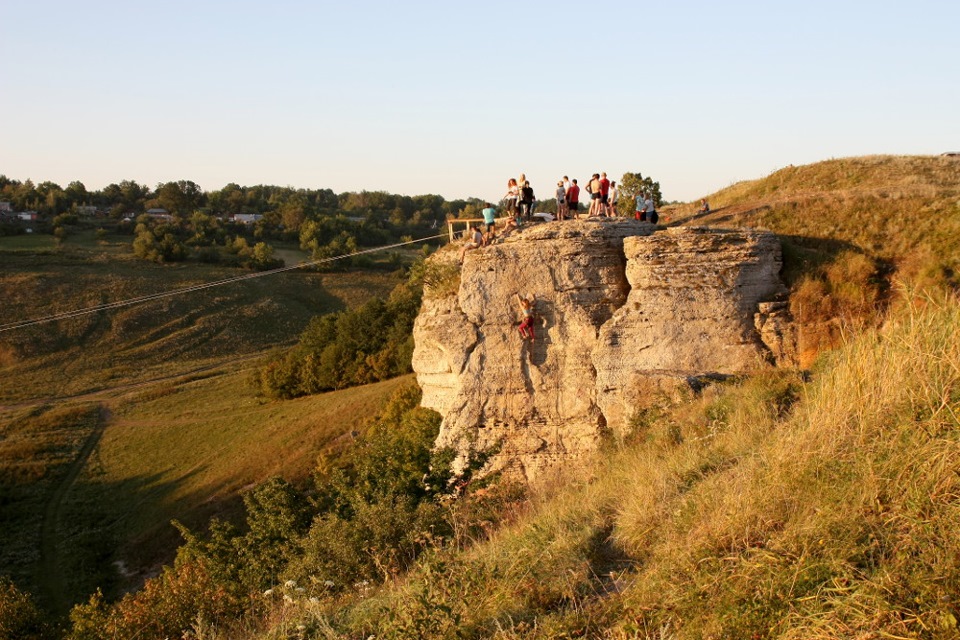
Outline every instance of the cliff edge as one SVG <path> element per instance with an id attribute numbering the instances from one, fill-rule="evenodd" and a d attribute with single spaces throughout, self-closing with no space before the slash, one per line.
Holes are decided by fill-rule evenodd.
<path id="1" fill-rule="evenodd" d="M 771 232 L 680 227 L 657 230 L 652 224 L 620 219 L 593 219 L 536 225 L 491 246 L 467 252 L 457 288 L 427 289 L 414 329 L 413 367 L 423 392 L 422 404 L 444 415 L 437 445 L 456 448 L 461 465 L 476 452 L 498 448 L 490 466 L 533 479 L 552 466 L 595 450 L 605 435 L 624 436 L 633 413 L 658 393 L 699 386 L 702 380 L 749 372 L 791 359 L 791 337 L 784 304 L 776 302 L 786 292 L 779 277 L 782 260 L 779 240 Z M 521 314 L 513 294 L 535 297 L 534 340 L 523 340 L 517 330 Z M 436 263 L 456 264 L 455 252 L 448 249 L 429 258 Z"/>

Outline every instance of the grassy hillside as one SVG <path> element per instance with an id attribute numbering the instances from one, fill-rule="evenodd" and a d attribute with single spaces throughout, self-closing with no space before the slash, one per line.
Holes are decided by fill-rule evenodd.
<path id="1" fill-rule="evenodd" d="M 680 206 L 674 212 L 672 223 L 718 226 L 747 226 L 769 229 L 787 238 L 789 248 L 799 250 L 786 274 L 793 281 L 819 263 L 830 260 L 845 249 L 862 252 L 888 263 L 905 277 L 919 277 L 955 286 L 960 282 L 960 260 L 955 249 L 960 243 L 960 159 L 948 157 L 871 156 L 831 160 L 804 166 L 783 168 L 762 179 L 738 183 L 707 197 L 712 209 L 710 215 L 697 214 L 698 203 Z"/>
<path id="2" fill-rule="evenodd" d="M 888 305 L 898 298 L 891 293 L 899 282 L 913 289 L 937 288 L 960 289 L 960 184 L 960 159 L 947 157 L 873 156 L 825 161 L 807 166 L 787 167 L 761 179 L 736 184 L 707 197 L 713 211 L 706 215 L 698 213 L 699 203 L 676 206 L 666 213 L 671 223 L 726 227 L 745 226 L 772 230 L 781 237 L 784 251 L 784 278 L 790 288 L 790 308 L 799 325 L 797 350 L 800 365 L 809 366 L 821 350 L 839 345 L 847 333 L 880 323 Z"/>
<path id="3" fill-rule="evenodd" d="M 810 371 L 782 370 L 711 388 L 681 404 L 663 403 L 636 416 L 632 439 L 536 486 L 520 515 L 513 511 L 472 547 L 439 548 L 402 579 L 374 590 L 364 584 L 335 599 L 319 591 L 282 590 L 290 601 L 270 607 L 246 637 L 376 638 L 731 638 L 957 638 L 960 634 L 960 338 L 960 303 L 957 298 L 960 239 L 960 161 L 948 158 L 873 157 L 838 160 L 781 170 L 764 179 L 735 185 L 708 198 L 715 211 L 702 217 L 695 202 L 669 211 L 671 224 L 768 227 L 782 236 L 792 309 L 807 331 Z"/>
<path id="4" fill-rule="evenodd" d="M 309 477 L 320 454 L 346 440 L 365 414 L 379 406 L 398 381 L 280 404 L 263 403 L 250 379 L 253 365 L 271 348 L 292 343 L 314 315 L 355 306 L 389 293 L 400 280 L 389 271 L 377 269 L 342 273 L 288 272 L 146 304 L 0 333 L 0 558 L 0 571 L 39 594 L 45 604 L 61 611 L 102 585 L 107 591 L 136 584 L 161 561 L 169 561 L 180 539 L 170 522 L 174 517 L 199 530 L 212 514 L 231 516 L 238 508 L 240 492 L 276 473 L 298 482 Z M 59 247 L 51 236 L 0 237 L 0 297 L 0 324 L 23 320 L 242 275 L 240 270 L 194 263 L 162 266 L 132 259 L 127 235 L 95 236 L 92 230 L 71 236 Z M 292 246 L 282 249 L 288 261 L 306 257 Z"/>
<path id="5" fill-rule="evenodd" d="M 259 353 L 274 346 L 291 343 L 314 315 L 354 306 L 375 295 L 384 296 L 400 281 L 387 270 L 368 270 L 343 273 L 323 273 L 295 270 L 120 309 L 0 333 L 0 366 L 9 383 L 0 387 L 0 406 L 44 398 L 55 398 L 154 379 Z M 98 242 L 92 233 L 71 238 L 61 247 L 56 247 L 51 236 L 0 237 L 0 260 L 3 264 L 0 293 L 6 303 L 0 307 L 0 325 L 230 278 L 246 273 L 239 269 L 194 263 L 162 265 L 136 260 L 130 251 L 129 236 L 111 236 Z"/>
<path id="6" fill-rule="evenodd" d="M 960 305 L 955 299 L 927 300 L 923 307 L 902 308 L 881 331 L 869 331 L 823 361 L 809 383 L 797 373 L 780 371 L 712 389 L 699 398 L 677 405 L 664 404 L 637 419 L 633 440 L 538 486 L 521 516 L 470 548 L 437 550 L 405 578 L 376 590 L 360 584 L 343 597 L 331 599 L 320 590 L 283 590 L 290 600 L 263 615 L 265 627 L 248 637 L 376 638 L 655 638 L 659 639 L 746 638 L 956 638 L 960 632 L 960 367 Z M 208 637 L 237 637 L 230 630 Z"/>
<path id="7" fill-rule="evenodd" d="M 669 211 L 670 223 L 766 227 L 782 235 L 792 311 L 803 327 L 800 339 L 809 369 L 776 371 L 712 386 L 678 404 L 665 399 L 635 416 L 632 436 L 532 488 L 524 502 L 502 501 L 495 488 L 468 489 L 467 499 L 441 502 L 457 535 L 426 553 L 406 575 L 385 570 L 382 584 L 327 582 L 327 576 L 291 574 L 261 596 L 244 593 L 234 620 L 205 618 L 197 602 L 224 593 L 224 577 L 189 558 L 148 585 L 149 596 L 126 603 L 140 621 L 175 615 L 199 638 L 542 638 L 667 639 L 957 638 L 960 634 L 960 308 L 957 298 L 957 250 L 960 245 L 960 162 L 946 158 L 875 157 L 838 160 L 781 170 L 761 180 L 731 186 L 709 198 L 715 211 L 702 217 L 691 203 Z M 200 520 L 229 506 L 236 491 L 277 467 L 308 470 L 318 451 L 337 446 L 359 418 L 396 383 L 274 404 L 260 404 L 243 391 L 242 361 L 204 372 L 199 358 L 173 379 L 101 393 L 75 406 L 8 406 L 12 435 L 44 434 L 37 440 L 6 438 L 43 464 L 16 471 L 38 477 L 35 523 L 42 541 L 31 564 L 37 575 L 48 575 L 51 553 L 50 514 L 66 524 L 52 541 L 62 546 L 73 540 L 105 540 L 122 554 L 89 560 L 148 565 L 168 543 L 170 516 Z M 306 538 L 282 551 L 295 568 L 305 549 L 341 546 L 361 556 L 370 552 L 355 540 Z M 66 367 L 70 364 L 40 339 L 36 354 L 14 344 L 13 367 L 42 358 Z M 83 569 L 63 561 L 74 584 L 37 582 L 50 596 L 84 590 Z M 109 616 L 102 604 L 91 605 L 76 638 L 99 638 L 95 624 Z M 108 327 L 97 325 L 77 334 L 108 342 Z M 259 512 L 267 523 L 283 523 L 289 512 Z M 159 362 L 145 379 L 158 378 L 177 358 Z M 70 463 L 89 455 L 81 471 Z"/>

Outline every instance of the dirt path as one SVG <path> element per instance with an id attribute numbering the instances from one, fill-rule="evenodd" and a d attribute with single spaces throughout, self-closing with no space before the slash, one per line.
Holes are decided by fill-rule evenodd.
<path id="1" fill-rule="evenodd" d="M 40 558 L 37 568 L 36 580 L 52 610 L 60 615 L 66 615 L 71 605 L 68 588 L 62 568 L 59 527 L 65 498 L 77 480 L 90 457 L 97 447 L 111 417 L 111 412 L 105 405 L 101 405 L 99 418 L 94 428 L 82 445 L 76 457 L 71 463 L 65 476 L 53 492 L 44 509 L 40 538 Z"/>

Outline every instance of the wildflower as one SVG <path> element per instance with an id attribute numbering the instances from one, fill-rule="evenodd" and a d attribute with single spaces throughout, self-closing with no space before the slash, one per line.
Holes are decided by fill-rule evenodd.
<path id="1" fill-rule="evenodd" d="M 332 580 L 325 580 L 323 584 L 327 589 L 332 588 L 336 585 L 335 584 Z"/>
<path id="2" fill-rule="evenodd" d="M 291 580 L 287 580 L 284 584 L 285 587 L 290 588 L 296 587 L 296 581 L 289 579 Z"/>
<path id="3" fill-rule="evenodd" d="M 286 594 L 284 594 L 283 599 L 285 603 L 293 603 L 293 598 Z"/>
<path id="4" fill-rule="evenodd" d="M 297 625 L 296 629 L 301 632 L 306 630 L 306 625 L 300 624 L 301 625 Z"/>
<path id="5" fill-rule="evenodd" d="M 310 596 L 309 601 L 311 604 L 319 604 L 320 601 L 319 598 L 315 597 L 311 597 Z"/>
<path id="6" fill-rule="evenodd" d="M 263 596 L 267 597 L 271 596 L 274 592 L 273 589 L 268 589 L 263 592 Z"/>
<path id="7" fill-rule="evenodd" d="M 304 593 L 305 591 L 305 589 L 301 587 L 298 587 L 295 589 L 296 593 Z"/>

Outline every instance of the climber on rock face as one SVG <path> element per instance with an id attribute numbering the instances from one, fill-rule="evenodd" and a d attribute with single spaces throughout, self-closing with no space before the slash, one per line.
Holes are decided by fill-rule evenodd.
<path id="1" fill-rule="evenodd" d="M 534 311 L 533 304 L 534 300 L 532 294 L 529 300 L 516 293 L 515 297 L 520 307 L 523 317 L 518 329 L 523 339 L 534 339 L 533 324 L 533 319 Z"/>

